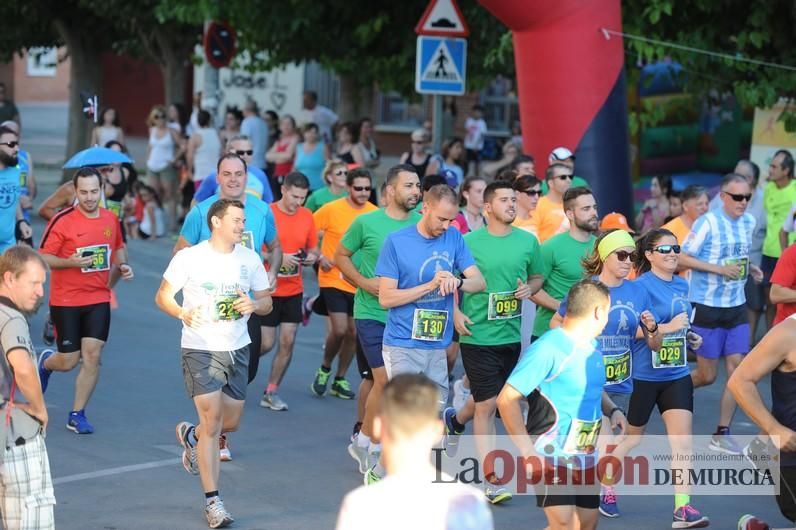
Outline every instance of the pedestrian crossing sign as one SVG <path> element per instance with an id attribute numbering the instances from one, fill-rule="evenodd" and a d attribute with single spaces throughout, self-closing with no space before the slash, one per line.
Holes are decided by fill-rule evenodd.
<path id="1" fill-rule="evenodd" d="M 466 51 L 467 43 L 466 39 L 425 36 L 418 36 L 417 41 L 416 70 L 416 81 L 415 88 L 418 93 L 449 95 L 462 95 L 465 91 L 466 67 Z"/>

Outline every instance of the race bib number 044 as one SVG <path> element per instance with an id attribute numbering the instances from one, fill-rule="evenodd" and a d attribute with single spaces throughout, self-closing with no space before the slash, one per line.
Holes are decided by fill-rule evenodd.
<path id="1" fill-rule="evenodd" d="M 109 245 L 105 244 L 97 245 L 78 248 L 77 253 L 82 256 L 87 255 L 91 252 L 92 261 L 90 265 L 81 269 L 81 272 L 85 273 L 100 272 L 109 270 L 110 266 L 110 252 Z"/>
<path id="2" fill-rule="evenodd" d="M 507 292 L 503 292 L 489 293 L 488 314 L 488 320 L 498 320 L 518 318 L 521 314 L 521 306 L 520 301 L 514 295 L 512 290 Z"/>
<path id="3" fill-rule="evenodd" d="M 447 323 L 448 315 L 448 311 L 440 310 L 415 309 L 412 328 L 412 339 L 416 340 L 431 341 L 442 341 Z"/>
<path id="4" fill-rule="evenodd" d="M 604 355 L 603 359 L 605 367 L 606 385 L 619 384 L 625 381 L 630 377 L 631 371 L 631 353 L 628 351 L 621 354 L 615 355 Z"/>

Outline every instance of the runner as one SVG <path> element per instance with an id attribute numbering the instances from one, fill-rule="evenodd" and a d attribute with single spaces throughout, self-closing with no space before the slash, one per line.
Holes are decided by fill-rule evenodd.
<path id="1" fill-rule="evenodd" d="M 680 249 L 676 235 L 663 228 L 650 231 L 637 242 L 635 264 L 639 277 L 633 284 L 649 298 L 646 306 L 659 320 L 659 324 L 652 327 L 661 342 L 659 347 L 639 339 L 633 343 L 633 389 L 628 412 L 628 442 L 613 452 L 619 458 L 637 444 L 644 433 L 652 411 L 657 405 L 672 446 L 672 468 L 687 474 L 690 466 L 693 402 L 693 387 L 686 359 L 686 350 L 699 348 L 702 338 L 689 330 L 692 307 L 688 300 L 688 282 L 676 274 L 679 265 Z M 697 528 L 707 526 L 710 521 L 690 504 L 689 488 L 684 485 L 675 487 L 674 509 L 672 528 Z"/>
<path id="2" fill-rule="evenodd" d="M 532 234 L 512 226 L 516 216 L 517 197 L 511 183 L 499 181 L 489 184 L 484 193 L 484 211 L 490 222 L 486 227 L 467 234 L 464 239 L 486 281 L 487 291 L 463 294 L 461 311 L 455 308 L 455 323 L 460 335 L 462 359 L 474 402 L 470 400 L 461 411 L 449 406 L 444 413 L 448 448 L 456 444 L 458 435 L 464 433 L 464 424 L 472 417 L 478 452 L 482 460 L 492 449 L 495 430 L 496 398 L 517 362 L 521 350 L 520 333 L 521 302 L 540 289 L 543 281 L 540 271 L 539 243 Z M 485 496 L 491 503 L 496 504 L 512 498 L 507 489 L 496 484 L 494 470 L 485 470 Z"/>
<path id="3" fill-rule="evenodd" d="M 567 314 L 560 327 L 547 333 L 524 352 L 497 398 L 497 404 L 505 427 L 523 457 L 534 457 L 539 461 L 546 461 L 545 478 L 536 488 L 537 506 L 543 508 L 551 530 L 568 530 L 574 528 L 592 530 L 597 527 L 599 501 L 599 485 L 557 486 L 552 490 L 544 483 L 553 483 L 554 476 L 570 481 L 571 476 L 562 477 L 561 472 L 565 467 L 556 465 L 560 459 L 571 462 L 587 454 L 596 459 L 597 453 L 596 445 L 603 414 L 611 419 L 611 427 L 624 430 L 625 416 L 604 392 L 605 372 L 603 357 L 596 349 L 596 340 L 607 323 L 610 304 L 608 287 L 589 279 L 576 283 L 569 291 Z M 539 401 L 544 407 L 541 429 L 535 417 L 524 426 L 520 405 L 537 388 L 541 392 Z M 597 475 L 582 463 L 579 468 L 583 476 Z M 540 435 L 535 444 L 529 435 Z M 556 473 L 547 478 L 547 472 Z M 571 471 L 576 478 L 578 471 Z"/>
<path id="4" fill-rule="evenodd" d="M 366 362 L 364 367 L 372 381 L 372 386 L 367 395 L 361 429 L 348 448 L 349 454 L 359 463 L 359 471 L 364 474 L 378 460 L 381 449 L 379 439 L 373 435 L 373 420 L 377 413 L 383 389 L 387 382 L 387 376 L 382 355 L 382 347 L 387 311 L 380 306 L 378 298 L 378 278 L 373 274 L 385 240 L 389 234 L 418 222 L 421 216 L 413 211 L 420 197 L 420 182 L 413 165 L 402 164 L 390 168 L 385 179 L 387 207 L 355 218 L 336 250 L 335 260 L 343 275 L 357 286 L 354 303 L 354 319 L 359 343 Z M 359 265 L 354 265 L 351 257 L 356 254 Z"/>
<path id="5" fill-rule="evenodd" d="M 24 219 L 30 224 L 30 211 L 32 208 L 32 201 L 36 198 L 37 188 L 34 172 L 34 166 L 32 157 L 28 151 L 24 150 L 20 147 L 17 155 L 18 160 L 20 195 L 19 199 Z M 0 127 L 11 129 L 16 135 L 18 141 L 21 145 L 21 138 L 19 124 L 11 119 L 0 123 Z M 32 247 L 33 243 L 32 236 L 27 238 L 23 237 L 18 227 L 16 233 L 16 239 Z"/>
<path id="6" fill-rule="evenodd" d="M 549 323 L 553 315 L 559 308 L 560 302 L 572 286 L 583 277 L 582 259 L 594 249 L 594 233 L 598 227 L 599 221 L 595 199 L 588 187 L 570 188 L 565 194 L 563 203 L 569 226 L 569 231 L 551 238 L 541 246 L 543 285 L 542 289 L 532 297 L 537 306 L 531 343 L 549 330 Z"/>
<path id="7" fill-rule="evenodd" d="M 319 398 L 326 394 L 333 360 L 339 356 L 337 370 L 331 386 L 331 395 L 344 399 L 352 399 L 356 396 L 345 377 L 348 367 L 353 359 L 356 346 L 356 333 L 353 317 L 355 287 L 345 279 L 333 260 L 337 249 L 344 234 L 358 216 L 376 210 L 375 206 L 368 201 L 372 187 L 371 173 L 365 169 L 357 169 L 348 173 L 346 180 L 349 195 L 328 203 L 313 214 L 315 225 L 322 237 L 318 279 L 320 294 L 328 311 L 331 327 L 327 333 L 322 362 L 309 389 Z"/>
<path id="8" fill-rule="evenodd" d="M 228 141 L 226 151 L 240 157 L 246 163 L 247 169 L 245 188 L 245 192 L 267 203 L 273 203 L 273 196 L 268 178 L 262 169 L 253 164 L 253 146 L 249 137 L 239 134 Z M 193 198 L 194 205 L 207 199 L 218 193 L 217 170 L 201 177 L 202 181 Z"/>
<path id="9" fill-rule="evenodd" d="M 573 171 L 569 166 L 561 163 L 553 163 L 545 170 L 545 182 L 549 187 L 547 194 L 540 198 L 531 218 L 529 229 L 538 237 L 539 241 L 543 243 L 555 235 L 566 232 L 570 226 L 570 221 L 566 213 L 566 192 L 572 187 Z"/>
<path id="10" fill-rule="evenodd" d="M 770 330 L 744 359 L 729 379 L 727 386 L 741 408 L 754 423 L 766 434 L 772 437 L 769 442 L 774 444 L 779 452 L 779 472 L 778 483 L 781 491 L 776 497 L 777 504 L 783 516 L 792 523 L 796 522 L 796 318 L 790 317 Z M 750 515 L 744 515 L 738 523 L 738 530 L 770 530 L 770 525 Z M 757 385 L 770 375 L 772 408 L 770 412 L 760 395 Z"/>
<path id="11" fill-rule="evenodd" d="M 326 163 L 323 172 L 323 179 L 326 184 L 326 186 L 313 191 L 307 200 L 306 207 L 314 212 L 329 202 L 344 197 L 348 194 L 346 183 L 348 172 L 347 164 L 338 160 L 331 160 Z"/>
<path id="12" fill-rule="evenodd" d="M 746 177 L 732 173 L 725 176 L 721 185 L 723 207 L 706 213 L 694 223 L 691 234 L 686 241 L 680 261 L 686 267 L 691 269 L 689 299 L 695 307 L 692 330 L 703 338 L 702 346 L 697 351 L 698 367 L 690 374 L 695 388 L 712 384 L 716 378 L 719 358 L 723 356 L 728 378 L 749 350 L 750 333 L 745 304 L 745 284 L 748 273 L 759 283 L 764 278 L 761 269 L 748 260 L 755 223 L 754 217 L 745 212 L 752 194 Z M 710 445 L 713 450 L 740 455 L 740 449 L 731 436 L 729 428 L 737 405 L 726 387 L 721 398 L 718 424 Z"/>
<path id="13" fill-rule="evenodd" d="M 451 343 L 453 334 L 452 317 L 455 291 L 470 293 L 481 291 L 487 286 L 459 232 L 450 226 L 459 211 L 456 194 L 449 186 L 442 184 L 433 187 L 426 193 L 421 220 L 415 226 L 409 226 L 391 234 L 386 239 L 374 273 L 379 279 L 378 293 L 380 306 L 388 309 L 382 352 L 388 380 L 401 373 L 424 373 L 440 388 L 440 413 L 447 403 L 449 383 L 445 348 Z M 365 483 L 373 483 L 384 475 L 383 466 L 378 464 L 365 474 Z"/>
<path id="14" fill-rule="evenodd" d="M 19 160 L 19 148 L 18 137 L 14 131 L 5 127 L 0 127 L 0 190 L 3 190 L 0 194 L 0 253 L 16 243 L 18 232 L 22 239 L 32 238 L 32 229 L 29 222 L 24 219 L 23 212 L 20 201 L 20 170 L 18 166 Z"/>
<path id="15" fill-rule="evenodd" d="M 291 362 L 298 326 L 302 319 L 301 308 L 303 292 L 302 267 L 316 263 L 318 255 L 317 248 L 317 233 L 311 212 L 302 206 L 309 191 L 309 180 L 300 172 L 291 172 L 285 176 L 281 189 L 281 199 L 271 205 L 275 220 L 280 243 L 283 250 L 283 261 L 277 276 L 276 288 L 272 295 L 274 310 L 269 314 L 261 319 L 262 335 L 261 355 L 268 353 L 274 347 L 277 337 L 276 330 L 279 326 L 279 343 L 278 350 L 272 361 L 268 384 L 260 402 L 261 406 L 276 411 L 288 410 L 288 406 L 276 392 Z"/>
<path id="16" fill-rule="evenodd" d="M 634 369 L 631 354 L 636 337 L 644 338 L 652 349 L 660 349 L 661 339 L 654 316 L 648 309 L 651 305 L 650 297 L 643 288 L 630 281 L 625 281 L 629 274 L 636 254 L 635 242 L 629 232 L 622 230 L 609 230 L 596 239 L 594 251 L 582 261 L 586 276 L 607 286 L 610 294 L 610 306 L 607 325 L 597 339 L 597 350 L 603 355 L 606 382 L 604 389 L 612 400 L 626 415 L 633 390 Z M 610 486 L 602 486 L 599 510 L 602 515 L 612 518 L 620 516 L 614 489 Z M 567 312 L 567 299 L 565 298 L 550 323 L 552 329 L 560 326 Z M 614 443 L 613 433 L 604 429 L 601 443 Z"/>
<path id="17" fill-rule="evenodd" d="M 276 285 L 276 274 L 282 264 L 282 250 L 277 236 L 273 212 L 268 205 L 256 199 L 246 192 L 245 184 L 248 172 L 246 163 L 236 153 L 225 153 L 218 161 L 217 168 L 218 194 L 195 205 L 187 215 L 174 250 L 175 254 L 180 250 L 210 238 L 211 231 L 206 219 L 210 208 L 219 199 L 237 200 L 244 204 L 245 214 L 245 228 L 241 244 L 256 252 L 260 252 L 270 265 L 269 276 L 269 285 Z M 250 358 L 248 362 L 248 382 L 251 383 L 256 377 L 259 364 L 261 341 L 261 318 L 255 314 L 247 321 L 250 340 Z M 223 435 L 219 442 L 222 460 L 227 461 L 232 459 L 227 438 Z M 270 250 L 263 255 L 261 251 L 264 245 Z"/>
<path id="18" fill-rule="evenodd" d="M 52 371 L 69 372 L 82 361 L 80 370 L 76 380 L 73 407 L 68 416 L 67 428 L 78 434 L 90 434 L 95 430 L 86 418 L 85 409 L 98 380 L 102 348 L 107 340 L 110 326 L 110 304 L 111 294 L 109 283 L 111 264 L 118 265 L 123 280 L 133 279 L 133 270 L 127 262 L 127 250 L 122 240 L 119 219 L 112 213 L 99 206 L 101 191 L 101 176 L 95 168 L 82 168 L 75 173 L 72 181 L 77 197 L 77 205 L 63 210 L 50 221 L 43 235 L 40 252 L 52 270 L 52 279 L 50 291 L 50 313 L 56 332 L 58 351 L 44 350 L 38 360 L 42 388 L 45 392 Z"/>
<path id="19" fill-rule="evenodd" d="M 269 280 L 258 254 L 242 244 L 245 227 L 245 205 L 239 201 L 220 199 L 208 208 L 207 220 L 211 233 L 210 239 L 180 251 L 172 258 L 156 296 L 156 305 L 167 314 L 182 321 L 181 357 L 186 390 L 196 407 L 199 423 L 195 426 L 185 420 L 176 426 L 177 439 L 183 448 L 182 463 L 188 473 L 199 474 L 206 499 L 205 514 L 210 528 L 226 527 L 234 520 L 225 508 L 218 491 L 219 461 L 217 441 L 224 432 L 235 431 L 239 425 L 245 401 L 250 344 L 246 321 L 252 314 L 267 315 L 272 309 Z M 182 307 L 174 299 L 180 290 L 183 297 Z"/>

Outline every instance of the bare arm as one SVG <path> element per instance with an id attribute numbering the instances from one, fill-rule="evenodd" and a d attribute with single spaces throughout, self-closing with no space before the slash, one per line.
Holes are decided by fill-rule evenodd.
<path id="1" fill-rule="evenodd" d="M 781 249 L 784 249 L 788 247 L 788 233 L 783 230 L 784 229 L 780 229 L 779 236 L 779 240 L 781 247 Z"/>
<path id="2" fill-rule="evenodd" d="M 276 288 L 277 275 L 283 260 L 283 253 L 281 244 L 278 238 L 274 238 L 271 242 L 266 243 L 268 247 L 270 256 L 268 260 L 270 265 L 269 278 L 272 288 Z"/>
<path id="3" fill-rule="evenodd" d="M 538 305 L 546 308 L 552 311 L 557 311 L 560 305 L 560 301 L 557 300 L 551 296 L 543 289 L 539 289 L 537 293 L 531 297 L 531 300 Z"/>
<path id="4" fill-rule="evenodd" d="M 486 287 L 486 284 L 482 274 L 475 264 L 473 265 L 462 271 L 464 278 L 460 288 L 463 292 L 470 293 L 482 292 Z"/>
<path id="5" fill-rule="evenodd" d="M 22 404 L 16 404 L 38 419 L 45 427 L 48 421 L 48 416 L 39 379 L 38 368 L 31 359 L 30 352 L 23 348 L 14 348 L 7 355 L 8 362 L 13 371 L 17 386 L 27 402 L 27 407 Z"/>
<path id="6" fill-rule="evenodd" d="M 172 160 L 172 164 L 176 163 L 186 152 L 186 142 L 175 129 L 167 128 L 168 131 L 171 135 L 174 142 L 177 148 L 175 152 L 174 156 Z"/>
<path id="7" fill-rule="evenodd" d="M 62 185 L 42 203 L 38 211 L 39 216 L 46 221 L 51 220 L 57 212 L 71 205 L 75 197 L 74 185 L 69 182 Z"/>
<path id="8" fill-rule="evenodd" d="M 188 174 L 191 175 L 193 174 L 194 165 L 196 150 L 201 146 L 202 140 L 201 136 L 198 134 L 193 134 L 190 138 L 188 142 L 186 155 L 187 169 Z"/>
<path id="9" fill-rule="evenodd" d="M 563 322 L 563 317 L 556 311 L 550 321 L 549 325 L 550 329 L 555 329 L 559 327 L 560 327 Z"/>
<path id="10" fill-rule="evenodd" d="M 175 296 L 177 292 L 169 282 L 163 279 L 155 297 L 155 302 L 158 308 L 168 315 L 181 321 L 183 315 L 181 306 L 176 301 Z"/>
<path id="11" fill-rule="evenodd" d="M 440 281 L 438 272 L 431 281 L 408 289 L 398 289 L 398 279 L 383 277 L 378 278 L 379 282 L 378 289 L 379 302 L 381 306 L 388 309 L 394 307 L 405 305 L 413 302 L 438 288 Z"/>
<path id="12" fill-rule="evenodd" d="M 75 254 L 67 258 L 61 258 L 51 254 L 41 252 L 41 256 L 51 269 L 58 269 L 77 268 L 88 267 L 94 261 L 92 256 L 83 257 Z"/>
<path id="13" fill-rule="evenodd" d="M 353 144 L 351 150 L 351 154 L 356 164 L 364 165 L 364 158 L 361 151 L 359 146 L 357 144 Z"/>
<path id="14" fill-rule="evenodd" d="M 354 253 L 341 244 L 337 247 L 334 259 L 335 263 L 346 278 L 354 285 L 377 297 L 379 290 L 379 278 L 365 278 L 356 267 L 351 259 L 352 254 Z"/>
<path id="15" fill-rule="evenodd" d="M 187 241 L 184 236 L 180 235 L 174 247 L 172 255 L 174 255 L 181 250 L 188 247 L 192 246 L 192 244 Z"/>
<path id="16" fill-rule="evenodd" d="M 506 430 L 522 455 L 526 457 L 536 455 L 536 451 L 530 438 L 527 433 L 526 427 L 523 420 L 520 403 L 527 398 L 510 384 L 505 384 L 497 398 L 497 406 Z"/>
<path id="17" fill-rule="evenodd" d="M 116 128 L 118 129 L 117 141 L 123 144 L 125 144 L 125 139 L 123 129 L 120 127 Z"/>
<path id="18" fill-rule="evenodd" d="M 775 283 L 771 283 L 770 300 L 773 304 L 792 303 L 796 303 L 796 290 Z"/>

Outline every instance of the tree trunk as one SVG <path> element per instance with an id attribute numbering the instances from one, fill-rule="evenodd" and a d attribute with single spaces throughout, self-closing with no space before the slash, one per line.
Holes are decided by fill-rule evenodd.
<path id="1" fill-rule="evenodd" d="M 372 106 L 368 106 L 367 102 L 363 100 L 363 88 L 356 75 L 350 74 L 338 74 L 340 82 L 340 101 L 339 114 L 341 121 L 355 121 L 361 118 L 364 113 L 370 114 Z M 372 93 L 369 100 L 372 105 Z"/>
<path id="2" fill-rule="evenodd" d="M 66 159 L 88 146 L 94 123 L 83 115 L 83 103 L 80 97 L 81 91 L 97 95 L 102 106 L 102 73 L 101 54 L 97 46 L 91 41 L 91 32 L 81 31 L 78 27 L 73 27 L 57 19 L 54 23 L 56 29 L 66 44 L 70 59 L 70 71 L 68 129 Z M 71 178 L 71 171 L 65 171 L 63 176 L 64 180 Z"/>
<path id="3" fill-rule="evenodd" d="M 190 111 L 191 100 L 186 100 L 187 69 L 190 62 L 190 56 L 195 42 L 192 35 L 186 35 L 185 30 L 166 27 L 159 27 L 154 34 L 160 57 L 157 58 L 161 66 L 164 80 L 164 93 L 166 106 L 172 103 L 181 103 Z"/>

